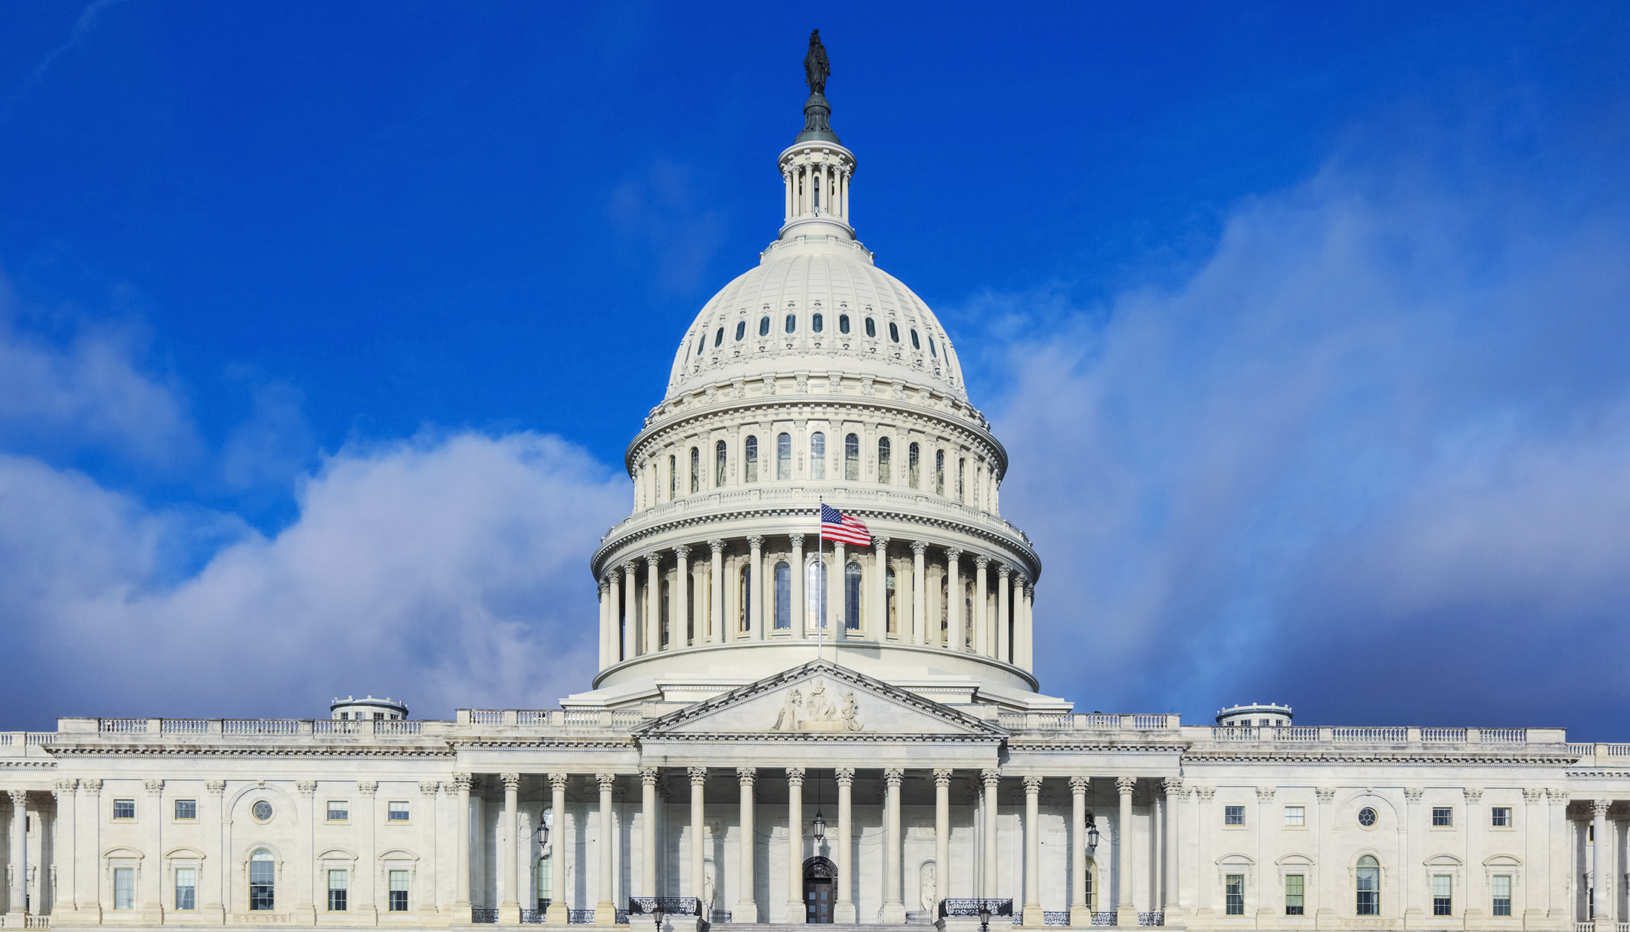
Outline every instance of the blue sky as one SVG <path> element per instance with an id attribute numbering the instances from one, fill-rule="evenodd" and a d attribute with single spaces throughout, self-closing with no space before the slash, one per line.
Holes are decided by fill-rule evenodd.
<path id="1" fill-rule="evenodd" d="M 1 727 L 45 727 L 55 715 L 312 715 L 346 692 L 404 694 L 426 716 L 464 705 L 544 706 L 584 685 L 594 637 L 588 548 L 628 508 L 621 449 L 662 391 L 675 343 L 708 296 L 753 262 L 780 220 L 775 155 L 799 129 L 804 41 L 818 25 L 833 59 L 833 125 L 859 157 L 853 210 L 862 240 L 939 312 L 957 343 L 973 392 L 1013 454 L 1004 510 L 1035 537 L 1045 563 L 1037 605 L 1044 687 L 1089 709 L 1181 711 L 1192 722 L 1233 701 L 1288 701 L 1310 722 L 1569 726 L 1577 740 L 1630 739 L 1624 672 L 1630 649 L 1630 271 L 1630 12 L 1620 4 L 829 4 L 820 8 L 630 4 L 198 4 L 103 0 L 0 6 L 0 620 L 13 650 Z"/>

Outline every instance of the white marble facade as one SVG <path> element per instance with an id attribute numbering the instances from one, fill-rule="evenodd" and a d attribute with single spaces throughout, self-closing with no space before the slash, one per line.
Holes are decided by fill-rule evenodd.
<path id="1" fill-rule="evenodd" d="M 1030 632 L 1041 562 L 1026 535 L 999 513 L 1007 453 L 967 397 L 954 346 L 930 309 L 855 240 L 848 197 L 858 162 L 827 125 L 824 96 L 806 104 L 806 130 L 778 157 L 787 213 L 775 243 L 706 305 L 681 338 L 666 393 L 627 449 L 634 508 L 590 556 L 599 595 L 599 668 L 588 689 L 547 710 L 460 710 L 453 721 L 414 720 L 388 701 L 337 700 L 332 717 L 303 720 L 61 719 L 55 733 L 0 733 L 5 927 L 615 925 L 633 897 L 667 897 L 668 925 L 806 922 L 811 896 L 831 896 L 821 917 L 845 924 L 976 926 L 971 900 L 1013 901 L 995 923 L 1210 929 L 1558 929 L 1603 922 L 1629 932 L 1630 745 L 1570 745 L 1561 729 L 1305 726 L 1278 705 L 1225 710 L 1221 724 L 1183 725 L 1175 714 L 1091 714 L 1039 691 Z M 865 521 L 875 539 L 868 547 L 821 545 L 815 515 L 821 501 Z"/>

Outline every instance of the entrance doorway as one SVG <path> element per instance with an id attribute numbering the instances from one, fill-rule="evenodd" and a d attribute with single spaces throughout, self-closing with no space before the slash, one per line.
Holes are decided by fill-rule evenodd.
<path id="1" fill-rule="evenodd" d="M 837 876 L 835 865 L 828 858 L 816 856 L 805 861 L 803 871 L 803 886 L 806 911 L 806 923 L 829 924 L 833 922 L 833 909 Z"/>

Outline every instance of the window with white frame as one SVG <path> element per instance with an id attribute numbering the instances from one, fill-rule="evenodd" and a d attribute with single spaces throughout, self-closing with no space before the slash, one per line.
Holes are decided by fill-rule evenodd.
<path id="1" fill-rule="evenodd" d="M 1225 879 L 1225 914 L 1244 916 L 1244 896 L 1245 874 L 1226 874 Z"/>
<path id="2" fill-rule="evenodd" d="M 348 910 L 348 871 L 344 869 L 328 869 L 327 874 L 327 910 L 336 912 Z"/>
<path id="3" fill-rule="evenodd" d="M 1452 895 L 1453 879 L 1451 875 L 1443 874 L 1434 874 L 1432 878 L 1433 912 L 1434 916 L 1452 916 Z"/>
<path id="4" fill-rule="evenodd" d="M 342 799 L 329 799 L 327 803 L 327 812 L 326 819 L 330 822 L 347 822 L 349 818 L 349 807 L 348 800 Z"/>
<path id="5" fill-rule="evenodd" d="M 1511 900 L 1512 882 L 1512 876 L 1508 874 L 1499 874 L 1491 876 L 1492 903 L 1492 914 L 1497 917 L 1510 917 L 1512 904 Z"/>
<path id="6" fill-rule="evenodd" d="M 135 800 L 131 798 L 115 798 L 113 802 L 113 820 L 133 820 L 136 815 Z"/>
<path id="7" fill-rule="evenodd" d="M 250 858 L 249 871 L 249 910 L 254 911 L 269 911 L 275 908 L 275 862 L 270 851 L 263 848 L 255 850 Z"/>
<path id="8" fill-rule="evenodd" d="M 124 867 L 113 868 L 113 909 L 118 910 L 132 910 L 134 906 L 134 868 Z"/>
<path id="9" fill-rule="evenodd" d="M 1234 826 L 1243 826 L 1245 823 L 1245 807 L 1242 805 L 1227 805 L 1224 807 L 1225 825 Z"/>
<path id="10" fill-rule="evenodd" d="M 1512 811 L 1510 807 L 1491 807 L 1491 825 L 1494 827 L 1511 827 L 1513 823 L 1512 820 Z"/>
<path id="11" fill-rule="evenodd" d="M 1287 827 L 1305 827 L 1305 808 L 1302 806 L 1286 806 L 1284 809 L 1284 825 Z"/>
<path id="12" fill-rule="evenodd" d="M 188 911 L 196 909 L 196 868 L 177 868 L 174 874 L 174 908 L 179 911 Z"/>
<path id="13" fill-rule="evenodd" d="M 1355 911 L 1358 916 L 1378 916 L 1380 899 L 1380 869 L 1378 860 L 1374 856 L 1366 855 L 1359 859 L 1355 873 L 1355 890 L 1356 896 Z"/>
<path id="14" fill-rule="evenodd" d="M 197 803 L 195 799 L 175 799 L 174 804 L 174 819 L 179 820 L 197 820 Z"/>
<path id="15" fill-rule="evenodd" d="M 401 870 L 393 869 L 388 872 L 388 890 L 389 894 L 388 911 L 393 912 L 404 912 L 408 911 L 409 874 L 408 870 Z"/>
<path id="16" fill-rule="evenodd" d="M 1453 811 L 1452 807 L 1432 807 L 1432 821 L 1431 823 L 1433 827 L 1453 827 Z"/>
<path id="17" fill-rule="evenodd" d="M 409 802 L 405 801 L 392 801 L 388 803 L 388 821 L 393 822 L 407 822 L 410 818 Z"/>
<path id="18" fill-rule="evenodd" d="M 1305 877 L 1301 874 L 1287 874 L 1285 878 L 1285 916 L 1299 916 L 1304 915 L 1305 898 Z"/>

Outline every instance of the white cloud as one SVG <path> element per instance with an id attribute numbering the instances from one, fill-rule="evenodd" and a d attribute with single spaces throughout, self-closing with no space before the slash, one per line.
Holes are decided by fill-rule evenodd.
<path id="1" fill-rule="evenodd" d="M 0 508 L 26 519 L 0 524 L 0 585 L 8 629 L 29 634 L 3 692 L 10 708 L 43 714 L 321 716 L 333 694 L 373 692 L 406 698 L 417 714 L 447 715 L 455 704 L 549 706 L 561 695 L 581 689 L 594 662 L 597 611 L 586 559 L 601 531 L 627 507 L 625 481 L 559 439 L 529 433 L 495 437 L 461 434 L 340 452 L 302 486 L 298 520 L 270 539 L 219 516 L 152 512 L 79 476 L 19 458 L 0 459 Z M 185 559 L 190 534 L 218 534 L 223 521 L 238 534 L 198 571 L 173 582 L 174 564 Z"/>

